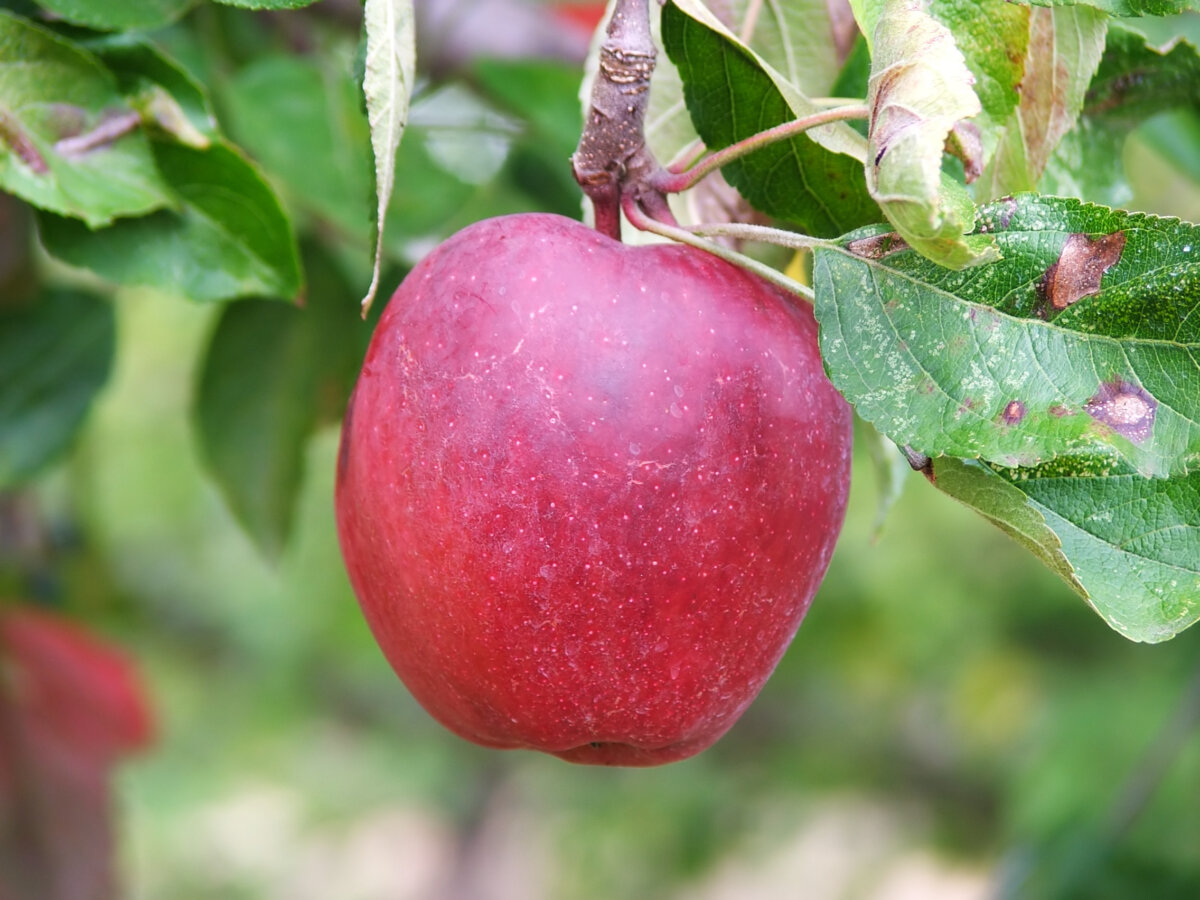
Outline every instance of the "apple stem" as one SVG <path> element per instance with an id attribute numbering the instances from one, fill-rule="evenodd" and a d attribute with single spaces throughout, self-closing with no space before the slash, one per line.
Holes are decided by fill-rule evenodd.
<path id="1" fill-rule="evenodd" d="M 869 110 L 866 105 L 858 104 L 819 111 L 771 128 L 712 153 L 684 171 L 672 171 L 668 169 L 660 169 L 653 174 L 650 184 L 656 189 L 665 193 L 677 193 L 694 187 L 704 178 L 718 169 L 757 150 L 776 142 L 794 137 L 812 128 L 840 120 L 868 118 Z"/>
<path id="2" fill-rule="evenodd" d="M 636 228 L 702 249 L 731 263 L 752 272 L 765 280 L 790 293 L 797 295 L 811 304 L 816 300 L 812 289 L 765 264 L 729 248 L 704 239 L 692 229 L 665 222 L 650 215 L 636 197 L 627 194 L 621 204 L 626 217 Z"/>
<path id="3" fill-rule="evenodd" d="M 645 143 L 644 122 L 649 96 L 649 83 L 655 67 L 656 50 L 651 33 L 648 0 L 617 0 L 607 28 L 607 36 L 600 49 L 599 65 L 584 129 L 572 159 L 573 175 L 593 204 L 595 228 L 615 239 L 620 239 L 620 213 L 626 185 L 647 185 L 651 174 L 660 168 Z"/>

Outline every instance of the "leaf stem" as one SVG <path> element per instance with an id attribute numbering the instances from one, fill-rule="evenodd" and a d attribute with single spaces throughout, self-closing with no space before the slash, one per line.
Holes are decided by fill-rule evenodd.
<path id="1" fill-rule="evenodd" d="M 626 217 L 636 228 L 668 238 L 703 250 L 756 274 L 774 285 L 811 303 L 815 302 L 815 296 L 810 288 L 767 265 L 738 252 L 700 237 L 694 228 L 685 228 L 660 221 L 650 216 L 641 208 L 633 197 L 627 195 L 623 200 L 622 207 Z"/>
<path id="2" fill-rule="evenodd" d="M 705 149 L 703 141 L 697 138 L 681 149 L 676 155 L 665 167 L 670 173 L 680 173 L 695 165 L 703 156 Z"/>
<path id="3" fill-rule="evenodd" d="M 726 237 L 772 244 L 792 249 L 807 250 L 830 247 L 834 243 L 829 240 L 782 229 L 743 223 L 715 223 L 688 226 L 688 230 L 697 236 L 708 237 Z"/>
<path id="4" fill-rule="evenodd" d="M 870 112 L 866 105 L 857 104 L 812 113 L 766 130 L 715 152 L 704 158 L 691 168 L 681 172 L 660 171 L 654 174 L 651 183 L 654 188 L 665 193 L 677 193 L 692 188 L 708 175 L 720 168 L 757 150 L 776 142 L 794 137 L 812 128 L 838 121 L 867 118 Z"/>

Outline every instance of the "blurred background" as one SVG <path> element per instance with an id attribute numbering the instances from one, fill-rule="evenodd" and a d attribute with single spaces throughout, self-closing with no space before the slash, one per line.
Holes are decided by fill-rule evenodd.
<path id="1" fill-rule="evenodd" d="M 651 770 L 586 769 L 530 753 L 482 751 L 444 732 L 406 694 L 368 634 L 342 569 L 331 510 L 337 422 L 331 415 L 307 445 L 291 538 L 276 561 L 266 561 L 236 522 L 200 463 L 190 414 L 202 359 L 222 311 L 137 288 L 117 295 L 118 364 L 70 457 L 5 504 L 40 523 L 49 541 L 36 557 L 5 555 L 2 586 L 87 623 L 138 660 L 158 721 L 157 743 L 119 768 L 114 792 L 121 876 L 131 898 L 185 900 L 498 900 L 664 898 L 1192 898 L 1200 895 L 1200 630 L 1155 647 L 1128 643 L 1000 531 L 911 476 L 881 526 L 877 520 L 883 486 L 864 448 L 857 452 L 849 517 L 826 581 L 785 660 L 741 722 L 714 748 L 689 761 Z M 578 81 L 595 4 L 480 3 L 429 3 L 420 42 L 422 71 L 388 225 L 389 287 L 438 239 L 480 217 L 537 208 L 579 216 L 578 194 L 565 162 L 579 134 Z M 353 318 L 370 270 L 363 230 L 368 202 L 365 127 L 355 97 L 358 5 L 321 2 L 305 14 L 257 16 L 204 4 L 160 39 L 211 86 L 223 125 L 267 170 L 298 222 L 313 286 Z M 1137 208 L 1200 220 L 1200 193 L 1160 152 L 1134 134 L 1124 148 Z M 537 21 L 504 37 L 501 25 L 529 12 Z M 263 135 L 305 134 L 299 145 Z"/>

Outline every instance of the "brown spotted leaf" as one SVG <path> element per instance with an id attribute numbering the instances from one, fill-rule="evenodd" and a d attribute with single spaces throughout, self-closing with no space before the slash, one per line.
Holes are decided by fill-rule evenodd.
<path id="1" fill-rule="evenodd" d="M 1104 51 L 1107 17 L 1092 7 L 1078 6 L 1056 9 L 1034 8 L 1028 15 L 1028 35 L 1018 88 L 1019 103 L 999 126 L 998 143 L 979 183 L 978 196 L 990 198 L 1014 192 L 1035 189 L 1056 149 L 1078 120 L 1089 84 Z"/>
<path id="2" fill-rule="evenodd" d="M 838 246 L 815 251 L 814 283 L 823 354 L 832 380 L 862 416 L 893 441 L 928 455 L 983 459 L 1005 467 L 1029 467 L 1062 457 L 1084 454 L 1125 461 L 1144 476 L 1174 476 L 1200 470 L 1200 227 L 1176 220 L 1116 211 L 1074 200 L 1024 195 L 982 207 L 977 231 L 994 239 L 1004 259 L 961 271 L 937 267 L 876 227 L 845 235 Z"/>
<path id="3" fill-rule="evenodd" d="M 1111 627 L 1134 641 L 1158 642 L 1174 636 L 1200 619 L 1200 471 L 1174 478 L 1145 478 L 1127 466 L 1084 457 L 1068 458 L 1033 469 L 1005 469 L 973 461 L 943 458 L 934 463 L 935 484 L 939 489 L 981 513 L 1041 559 L 1091 605 Z"/>

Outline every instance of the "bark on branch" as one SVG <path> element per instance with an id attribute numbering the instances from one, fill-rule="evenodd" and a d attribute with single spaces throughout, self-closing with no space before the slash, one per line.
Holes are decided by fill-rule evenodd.
<path id="1" fill-rule="evenodd" d="M 650 31 L 648 0 L 619 0 L 608 25 L 607 36 L 600 50 L 599 67 L 581 140 L 572 158 L 573 171 L 576 179 L 593 203 L 596 229 L 619 240 L 621 197 L 626 185 L 644 184 L 657 165 L 645 144 L 644 123 L 649 96 L 649 87 L 655 64 L 656 51 Z"/>

